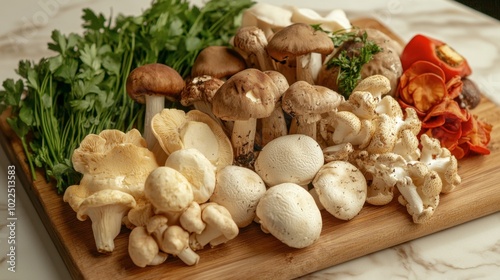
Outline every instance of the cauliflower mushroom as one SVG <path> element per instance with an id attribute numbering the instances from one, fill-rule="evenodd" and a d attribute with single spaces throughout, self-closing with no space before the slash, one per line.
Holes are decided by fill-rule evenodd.
<path id="1" fill-rule="evenodd" d="M 189 246 L 189 233 L 181 227 L 176 225 L 171 225 L 163 232 L 163 236 L 160 245 L 162 251 L 176 256 L 180 259 L 186 264 L 190 266 L 194 265 L 198 263 L 200 258 L 198 254 L 193 251 Z"/>
<path id="2" fill-rule="evenodd" d="M 258 155 L 254 165 L 255 171 L 269 187 L 282 183 L 289 182 L 305 186 L 310 183 L 318 171 L 324 163 L 324 159 L 323 152 L 319 144 L 312 138 L 308 136 L 299 134 L 290 134 L 275 139 L 265 145 Z"/>
<path id="3" fill-rule="evenodd" d="M 215 202 L 225 207 L 229 212 L 234 221 L 240 229 L 252 223 L 255 217 L 255 213 L 257 205 L 260 199 L 266 191 L 266 186 L 263 180 L 257 173 L 250 169 L 245 167 L 231 165 L 223 168 L 217 172 L 217 178 L 214 192 L 210 199 L 211 202 Z"/>
<path id="4" fill-rule="evenodd" d="M 138 226 L 133 229 L 129 235 L 128 248 L 128 253 L 134 264 L 140 267 L 152 266 L 161 264 L 166 261 L 168 255 L 165 253 L 160 251 L 157 243 L 155 239 L 147 233 L 146 229 L 142 226 Z"/>
<path id="5" fill-rule="evenodd" d="M 312 182 L 312 184 L 318 194 L 319 200 L 325 209 L 336 218 L 344 220 L 350 220 L 359 214 L 365 202 L 367 194 L 367 186 L 366 179 L 358 168 L 349 162 L 343 161 L 331 161 L 320 168 Z"/>
<path id="6" fill-rule="evenodd" d="M 188 148 L 175 151 L 168 157 L 165 163 L 165 166 L 170 167 L 180 172 L 191 184 L 194 197 L 194 201 L 201 204 L 208 201 L 214 190 L 216 182 L 216 168 L 199 150 L 192 148 Z"/>
<path id="7" fill-rule="evenodd" d="M 276 238 L 288 246 L 295 248 L 304 248 L 311 245 L 319 239 L 322 228 L 322 217 L 319 209 L 310 193 L 301 186 L 293 183 L 282 183 L 269 188 L 259 202 L 256 209 L 256 220 L 260 225 L 263 232 L 272 234 Z"/>
<path id="8" fill-rule="evenodd" d="M 243 166 L 252 166 L 254 159 L 254 149 L 257 119 L 268 117 L 273 111 L 275 107 L 276 97 L 278 94 L 278 89 L 271 78 L 258 69 L 249 68 L 234 75 L 223 84 L 216 93 L 212 103 L 214 115 L 223 120 L 230 121 L 234 121 L 231 137 L 231 141 L 234 152 L 234 159 L 235 163 Z"/>

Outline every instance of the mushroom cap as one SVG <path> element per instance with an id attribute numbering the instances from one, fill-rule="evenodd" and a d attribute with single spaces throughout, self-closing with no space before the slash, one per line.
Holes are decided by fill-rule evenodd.
<path id="1" fill-rule="evenodd" d="M 164 166 L 161 166 L 152 171 L 146 180 L 145 184 L 144 193 L 146 197 L 153 205 L 158 212 L 178 212 L 187 208 L 194 198 L 191 184 L 180 172 L 172 168 Z"/>
<path id="2" fill-rule="evenodd" d="M 179 219 L 179 222 L 182 227 L 189 232 L 193 232 L 199 234 L 205 229 L 206 225 L 201 219 L 201 208 L 199 204 L 195 201 L 193 201 L 183 212 Z"/>
<path id="3" fill-rule="evenodd" d="M 231 215 L 235 223 L 241 228 L 245 227 L 252 223 L 255 217 L 255 213 L 257 205 L 260 199 L 264 194 L 266 190 L 265 184 L 259 175 L 251 169 L 244 167 L 232 165 L 228 165 L 217 172 L 216 179 L 216 184 L 214 192 L 210 199 L 211 202 L 214 202 L 225 207 Z"/>
<path id="4" fill-rule="evenodd" d="M 213 96 L 221 85 L 225 82 L 223 80 L 207 75 L 203 75 L 201 76 L 197 76 L 192 78 L 187 82 L 185 87 L 182 91 L 180 101 L 183 106 L 189 106 L 198 101 L 203 101 L 211 103 Z"/>
<path id="5" fill-rule="evenodd" d="M 215 176 L 216 167 L 198 150 L 194 148 L 186 148 L 174 152 L 166 159 L 165 166 L 170 167 L 180 172 L 191 183 L 194 199 L 197 203 L 202 203 L 207 202 L 214 190 L 216 182 L 216 174 Z"/>
<path id="6" fill-rule="evenodd" d="M 233 43 L 234 47 L 239 49 L 247 53 L 256 53 L 260 50 L 264 49 L 268 42 L 265 34 L 263 30 L 256 26 L 244 26 L 239 29 L 234 36 Z"/>
<path id="7" fill-rule="evenodd" d="M 160 95 L 172 100 L 176 100 L 185 85 L 184 80 L 176 70 L 166 65 L 158 63 L 154 63 L 150 64 L 146 64 L 138 67 L 131 71 L 128 77 L 127 76 L 126 88 L 128 95 L 134 100 L 139 103 L 145 103 L 145 95 Z"/>
<path id="8" fill-rule="evenodd" d="M 302 187 L 293 183 L 282 183 L 268 189 L 257 205 L 256 214 L 259 222 L 264 232 L 268 232 L 282 242 L 291 247 L 298 248 L 303 248 L 312 244 L 319 239 L 322 228 L 322 217 L 319 209 L 310 193 Z"/>
<path id="9" fill-rule="evenodd" d="M 269 76 L 277 87 L 278 89 L 276 99 L 280 99 L 284 93 L 289 87 L 289 85 L 288 81 L 284 75 L 281 72 L 273 70 L 267 70 L 263 72 Z"/>
<path id="10" fill-rule="evenodd" d="M 279 62 L 284 62 L 291 58 L 293 58 L 310 53 L 320 53 L 326 55 L 331 53 L 334 48 L 333 42 L 325 32 L 315 30 L 311 25 L 304 23 L 295 23 L 288 26 L 275 33 L 270 41 L 268 42 L 267 49 L 268 54 L 275 60 Z"/>
<path id="11" fill-rule="evenodd" d="M 215 78 L 221 79 L 229 77 L 246 68 L 246 63 L 242 56 L 236 51 L 226 46 L 209 46 L 200 51 L 194 63 L 191 72 L 191 76 L 194 77 L 205 75 L 209 75 Z"/>
<path id="12" fill-rule="evenodd" d="M 278 90 L 272 79 L 260 70 L 252 68 L 248 68 L 235 74 L 226 81 L 219 89 L 214 96 L 212 102 L 213 111 L 214 115 L 223 120 L 247 120 L 251 118 L 263 118 L 269 116 L 275 108 L 275 101 L 278 94 Z"/>
<path id="13" fill-rule="evenodd" d="M 181 227 L 176 225 L 171 225 L 164 231 L 162 240 L 161 249 L 165 252 L 173 255 L 177 255 L 187 248 L 189 244 L 189 233 Z"/>
<path id="14" fill-rule="evenodd" d="M 329 213 L 339 219 L 346 220 L 350 220 L 359 214 L 365 202 L 367 195 L 367 185 L 365 177 L 357 167 L 350 163 L 345 161 L 331 161 L 323 166 L 318 172 L 312 183 L 318 194 L 321 203 Z"/>
<path id="15" fill-rule="evenodd" d="M 163 254 L 159 251 L 159 247 L 157 243 L 153 237 L 149 235 L 144 227 L 139 226 L 133 229 L 129 235 L 128 250 L 129 255 L 132 260 L 134 264 L 140 267 L 145 267 L 149 265 L 159 264 L 163 262 L 167 259 L 167 254 Z"/>
<path id="16" fill-rule="evenodd" d="M 129 209 L 136 206 L 136 202 L 133 196 L 127 193 L 118 190 L 110 189 L 105 189 L 94 193 L 89 196 L 81 203 L 77 213 L 77 218 L 82 221 L 87 219 L 87 215 L 91 209 L 96 208 L 110 206 L 114 206 L 123 207 L 123 209 L 127 209 L 124 213 L 128 212 L 128 208 Z"/>
<path id="17" fill-rule="evenodd" d="M 338 107 L 344 100 L 342 96 L 336 92 L 325 87 L 316 85 L 312 85 L 305 81 L 297 81 L 290 85 L 288 89 L 284 93 L 282 97 L 282 106 L 283 110 L 292 116 L 311 115 L 317 115 L 329 112 Z"/>
<path id="18" fill-rule="evenodd" d="M 322 149 L 318 143 L 312 138 L 308 136 L 299 134 L 288 134 L 274 139 L 265 145 L 257 157 L 254 167 L 256 171 L 268 186 L 273 186 L 278 184 L 287 182 L 294 183 L 301 185 L 306 185 L 311 182 L 317 172 L 324 163 L 324 158 Z"/>
<path id="19" fill-rule="evenodd" d="M 165 109 L 153 118 L 152 123 L 153 132 L 164 151 L 169 155 L 178 150 L 189 148 L 194 148 L 198 150 L 213 164 L 219 168 L 233 163 L 233 150 L 231 142 L 220 125 L 216 121 L 206 114 L 197 110 L 191 110 L 187 113 L 182 110 L 174 109 Z"/>

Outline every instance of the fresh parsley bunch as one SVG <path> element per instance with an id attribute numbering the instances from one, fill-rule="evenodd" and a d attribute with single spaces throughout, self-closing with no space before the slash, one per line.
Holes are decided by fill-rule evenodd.
<path id="1" fill-rule="evenodd" d="M 236 31 L 242 11 L 254 4 L 249 0 L 234 1 L 228 0 L 210 0 L 202 7 L 191 6 L 187 0 L 157 0 L 139 16 L 118 15 L 114 18 L 108 18 L 89 9 L 83 9 L 83 34 L 63 34 L 54 29 L 48 48 L 55 52 L 54 56 L 36 62 L 21 60 L 16 71 L 20 79 L 8 79 L 3 82 L 3 88 L 0 92 L 0 112 L 10 108 L 10 117 L 6 120 L 21 140 L 34 180 L 36 168 L 43 168 L 47 180 L 54 179 L 60 194 L 69 186 L 79 182 L 81 175 L 73 169 L 71 159 L 73 152 L 86 135 L 108 129 L 128 130 L 134 127 L 142 130 L 143 107 L 128 97 L 125 86 L 128 73 L 136 67 L 147 63 L 160 62 L 172 67 L 186 78 L 197 55 L 206 46 L 228 44 L 230 38 Z"/>

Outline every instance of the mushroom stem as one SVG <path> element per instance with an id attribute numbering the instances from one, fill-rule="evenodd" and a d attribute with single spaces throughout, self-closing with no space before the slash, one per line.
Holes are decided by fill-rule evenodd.
<path id="1" fill-rule="evenodd" d="M 189 246 L 185 246 L 187 247 L 176 256 L 180 259 L 186 264 L 190 266 L 198 263 L 200 258 L 198 254 L 192 250 Z"/>
<path id="2" fill-rule="evenodd" d="M 146 107 L 144 123 L 144 128 L 143 137 L 145 138 L 147 145 L 149 149 L 153 149 L 157 141 L 152 131 L 151 122 L 154 116 L 159 113 L 164 109 L 165 105 L 165 97 L 161 96 L 150 95 L 146 95 Z"/>
<path id="3" fill-rule="evenodd" d="M 314 86 L 318 71 L 321 66 L 321 54 L 317 53 L 309 53 L 304 55 L 298 56 L 296 58 L 296 79 L 305 81 Z"/>
<path id="4" fill-rule="evenodd" d="M 290 128 L 289 134 L 301 134 L 306 135 L 314 139 L 316 139 L 317 133 L 317 124 L 315 121 L 311 121 L 311 120 L 310 116 L 296 116 L 292 121 Z"/>
<path id="5" fill-rule="evenodd" d="M 263 146 L 272 140 L 279 137 L 287 134 L 287 128 L 284 113 L 280 105 L 276 107 L 269 117 L 261 119 L 261 123 L 262 127 L 261 131 L 262 141 L 262 146 Z"/>
<path id="6" fill-rule="evenodd" d="M 121 205 L 112 205 L 104 207 L 97 207 L 87 212 L 87 214 L 90 218 L 92 222 L 92 228 L 94 237 L 98 252 L 101 253 L 111 253 L 114 249 L 114 240 L 120 232 L 121 228 L 121 223 L 122 219 L 126 214 L 129 208 Z"/>
<path id="7" fill-rule="evenodd" d="M 211 241 L 216 238 L 223 235 L 222 232 L 216 227 L 211 225 L 207 225 L 204 231 L 200 234 L 195 235 L 195 238 L 198 243 L 203 247 Z"/>
<path id="8" fill-rule="evenodd" d="M 233 145 L 235 162 L 245 165 L 253 162 L 254 158 L 254 147 L 256 128 L 256 118 L 250 118 L 247 120 L 235 120 L 231 136 L 231 141 Z"/>

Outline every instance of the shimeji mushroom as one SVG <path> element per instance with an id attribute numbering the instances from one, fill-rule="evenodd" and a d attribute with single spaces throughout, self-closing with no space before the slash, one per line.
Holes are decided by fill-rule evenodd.
<path id="1" fill-rule="evenodd" d="M 201 205 L 202 211 L 202 219 L 206 225 L 205 229 L 199 234 L 192 234 L 190 237 L 190 247 L 194 250 L 202 249 L 206 245 L 210 243 L 212 247 L 233 239 L 238 235 L 239 229 L 226 208 L 214 202 L 208 202 Z M 217 240 L 217 244 L 213 242 Z"/>
<path id="2" fill-rule="evenodd" d="M 311 25 L 304 23 L 294 23 L 282 29 L 274 34 L 267 46 L 267 52 L 274 60 L 284 66 L 276 69 L 285 75 L 290 85 L 298 80 L 303 80 L 311 84 L 315 84 L 317 75 L 322 64 L 322 55 L 328 55 L 333 51 L 334 47 L 333 43 L 329 36 L 324 31 L 315 30 Z"/>
<path id="3" fill-rule="evenodd" d="M 144 137 L 146 140 L 148 148 L 153 151 L 160 157 L 161 149 L 156 148 L 157 141 L 152 132 L 151 125 L 151 121 L 154 115 L 155 115 L 165 108 L 165 99 L 173 100 L 177 100 L 180 93 L 185 86 L 185 82 L 178 72 L 172 68 L 166 65 L 158 63 L 153 63 L 140 66 L 131 71 L 127 78 L 126 89 L 129 96 L 137 102 L 146 104 L 146 109 L 144 123 Z M 160 163 L 163 160 L 159 159 Z"/>
<path id="4" fill-rule="evenodd" d="M 134 129 L 126 133 L 116 130 L 104 130 L 98 135 L 90 134 L 83 139 L 79 146 L 73 153 L 72 160 L 74 169 L 84 175 L 78 185 L 72 185 L 66 189 L 63 200 L 68 203 L 77 214 L 78 219 L 83 220 L 88 216 L 92 219 L 93 229 L 98 252 L 111 252 L 114 247 L 113 240 L 120 231 L 122 220 L 127 214 L 128 210 L 135 206 L 137 199 L 143 198 L 144 182 L 151 171 L 158 167 L 154 154 L 147 148 L 144 140 L 138 131 Z M 104 226 L 102 220 L 110 219 L 114 222 L 105 222 Z"/>
<path id="5" fill-rule="evenodd" d="M 319 239 L 322 228 L 322 217 L 319 209 L 310 193 L 301 186 L 293 183 L 282 183 L 268 189 L 257 205 L 256 214 L 256 220 L 261 226 L 263 232 L 272 234 L 276 238 L 288 246 L 295 248 L 304 248 L 310 246 Z"/>
<path id="6" fill-rule="evenodd" d="M 322 166 L 318 172 L 312 182 L 312 184 L 317 193 L 322 206 L 331 214 L 338 219 L 346 220 L 350 220 L 357 216 L 364 205 L 367 195 L 367 185 L 365 177 L 357 167 L 346 161 L 332 161 Z"/>
<path id="7" fill-rule="evenodd" d="M 244 166 L 252 166 L 254 159 L 254 149 L 257 119 L 268 117 L 272 113 L 275 108 L 276 97 L 278 94 L 278 88 L 270 77 L 258 69 L 249 68 L 234 75 L 225 82 L 219 89 L 215 95 L 212 103 L 214 115 L 223 120 L 230 121 L 234 121 L 231 137 L 231 141 L 234 152 L 234 160 L 236 164 Z"/>
<path id="8" fill-rule="evenodd" d="M 172 168 L 180 172 L 191 184 L 194 197 L 194 201 L 201 204 L 209 200 L 214 191 L 216 183 L 216 167 L 198 150 L 194 148 L 188 148 L 175 151 L 168 157 L 165 163 L 165 166 Z"/>
<path id="9" fill-rule="evenodd" d="M 322 114 L 335 110 L 345 99 L 339 94 L 325 87 L 313 85 L 305 81 L 297 81 L 289 86 L 282 96 L 282 109 L 293 118 L 289 130 L 289 134 L 304 134 L 316 139 L 317 129 L 317 122 L 322 118 Z"/>
<path id="10" fill-rule="evenodd" d="M 318 171 L 324 163 L 323 151 L 317 142 L 312 138 L 308 136 L 299 134 L 292 134 L 280 137 L 273 140 L 263 147 L 256 159 L 254 167 L 256 172 L 269 187 L 282 183 L 290 182 L 304 186 L 310 183 Z"/>
<path id="11" fill-rule="evenodd" d="M 189 233 L 181 227 L 176 225 L 172 225 L 167 228 L 163 233 L 160 245 L 160 249 L 164 252 L 171 254 L 178 257 L 180 259 L 186 264 L 190 266 L 194 265 L 198 263 L 200 258 L 198 254 L 193 251 L 189 246 Z"/>
<path id="12" fill-rule="evenodd" d="M 187 113 L 182 110 L 174 109 L 164 109 L 153 118 L 152 125 L 153 132 L 157 138 L 165 152 L 169 155 L 176 151 L 181 149 L 194 148 L 198 150 L 213 164 L 218 168 L 220 168 L 233 163 L 233 150 L 231 142 L 220 125 L 216 121 L 206 114 L 197 110 L 191 110 Z"/>
<path id="13" fill-rule="evenodd" d="M 128 248 L 128 252 L 130 257 L 135 265 L 142 267 L 158 265 L 166 261 L 168 255 L 165 253 L 160 251 L 158 245 L 156 241 L 153 237 L 149 235 L 144 227 L 140 226 L 134 228 L 129 235 Z"/>
<path id="14" fill-rule="evenodd" d="M 249 168 L 231 165 L 229 165 L 218 171 L 216 177 L 217 178 L 214 192 L 210 199 L 211 202 L 215 202 L 225 207 L 230 213 L 235 223 L 241 228 L 245 227 L 252 223 L 255 217 L 256 206 L 266 190 L 266 185 L 258 174 Z"/>

